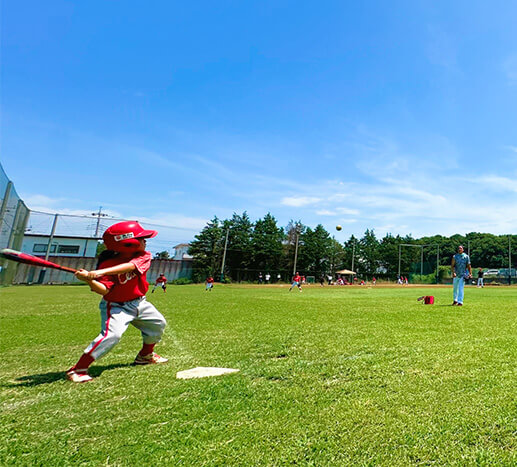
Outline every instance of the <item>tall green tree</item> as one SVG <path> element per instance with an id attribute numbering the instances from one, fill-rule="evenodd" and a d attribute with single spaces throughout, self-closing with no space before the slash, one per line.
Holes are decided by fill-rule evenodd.
<path id="1" fill-rule="evenodd" d="M 367 229 L 364 235 L 359 242 L 359 259 L 360 257 L 359 266 L 360 272 L 371 275 L 375 274 L 380 264 L 379 247 L 379 243 L 376 237 L 373 229 Z"/>
<path id="2" fill-rule="evenodd" d="M 348 269 L 356 271 L 358 263 L 359 247 L 358 248 L 359 240 L 352 234 L 348 240 L 344 243 L 343 248 L 343 263 L 341 269 Z"/>
<path id="3" fill-rule="evenodd" d="M 309 226 L 302 235 L 303 248 L 299 251 L 300 265 L 299 269 L 318 276 L 330 269 L 332 259 L 335 253 L 332 249 L 333 243 L 330 235 L 321 224 L 318 224 L 313 231 Z"/>
<path id="4" fill-rule="evenodd" d="M 188 252 L 193 258 L 193 280 L 197 282 L 204 281 L 208 275 L 216 276 L 221 264 L 222 259 L 223 241 L 223 231 L 218 218 L 214 217 L 201 231 L 190 244 Z"/>
<path id="5" fill-rule="evenodd" d="M 290 220 L 285 229 L 285 237 L 283 247 L 283 252 L 282 269 L 286 271 L 286 274 L 290 280 L 291 273 L 293 273 L 295 256 L 299 256 L 300 252 L 303 247 L 303 235 L 307 227 L 300 221 L 296 221 Z M 298 251 L 296 255 L 296 246 L 298 243 Z M 297 269 L 299 264 L 297 259 Z"/>
<path id="6" fill-rule="evenodd" d="M 252 245 L 253 225 L 246 211 L 241 215 L 234 213 L 231 219 L 225 223 L 225 228 L 227 225 L 229 229 L 228 242 L 228 247 L 226 257 L 226 265 L 229 271 L 230 276 L 235 280 L 246 280 L 251 278 L 251 274 L 248 270 L 251 266 L 253 255 Z"/>
<path id="7" fill-rule="evenodd" d="M 285 236 L 282 228 L 277 226 L 277 221 L 269 212 L 263 218 L 256 221 L 253 232 L 251 244 L 253 253 L 253 268 L 265 272 L 274 270 L 278 270 L 281 266 L 283 251 L 283 243 Z"/>

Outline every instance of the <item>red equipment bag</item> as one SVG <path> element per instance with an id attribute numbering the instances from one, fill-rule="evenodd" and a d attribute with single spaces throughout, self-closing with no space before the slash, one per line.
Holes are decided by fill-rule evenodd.
<path id="1" fill-rule="evenodd" d="M 434 296 L 425 296 L 424 299 L 424 304 L 434 304 Z"/>

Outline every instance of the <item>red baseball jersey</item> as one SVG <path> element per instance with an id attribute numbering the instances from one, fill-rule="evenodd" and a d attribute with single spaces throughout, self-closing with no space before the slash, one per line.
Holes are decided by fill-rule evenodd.
<path id="1" fill-rule="evenodd" d="M 214 279 L 212 277 L 208 277 L 210 278 L 207 278 L 206 282 L 209 283 L 214 283 Z"/>
<path id="2" fill-rule="evenodd" d="M 293 282 L 299 282 L 301 281 L 301 277 L 299 275 L 295 275 L 294 277 L 293 275 Z"/>
<path id="3" fill-rule="evenodd" d="M 164 276 L 160 276 L 156 279 L 156 283 L 163 283 L 167 282 L 167 278 Z"/>
<path id="4" fill-rule="evenodd" d="M 146 251 L 137 255 L 128 261 L 127 258 L 121 258 L 117 257 L 107 260 L 100 264 L 99 269 L 103 269 L 125 263 L 130 262 L 134 264 L 136 268 L 134 271 L 122 274 L 114 275 L 107 275 L 103 276 L 97 280 L 108 288 L 108 292 L 104 297 L 105 300 L 111 302 L 126 302 L 144 296 L 148 290 L 149 286 L 146 278 L 146 274 L 150 267 L 152 257 L 151 253 Z"/>

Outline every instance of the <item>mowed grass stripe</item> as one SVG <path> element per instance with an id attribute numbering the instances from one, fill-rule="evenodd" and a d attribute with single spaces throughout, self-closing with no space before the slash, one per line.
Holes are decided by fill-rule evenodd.
<path id="1" fill-rule="evenodd" d="M 158 351 L 171 359 L 168 365 L 140 368 L 129 367 L 140 345 L 139 333 L 130 327 L 117 347 L 92 367 L 94 382 L 76 386 L 64 380 L 62 372 L 71 365 L 99 330 L 98 299 L 84 287 L 13 287 L 0 289 L 2 414 L 0 464 L 98 465 L 167 464 L 205 465 L 361 464 L 390 465 L 428 464 L 451 465 L 482 464 L 512 465 L 517 462 L 516 348 L 517 288 L 467 288 L 464 308 L 450 307 L 451 288 L 309 287 L 288 293 L 286 287 L 217 286 L 209 293 L 201 286 L 169 287 L 166 295 L 160 289 L 148 297 L 170 322 Z M 175 380 L 175 372 L 195 366 L 223 366 L 241 369 L 239 374 L 199 380 Z M 435 306 L 422 306 L 415 298 L 429 293 L 436 296 Z"/>

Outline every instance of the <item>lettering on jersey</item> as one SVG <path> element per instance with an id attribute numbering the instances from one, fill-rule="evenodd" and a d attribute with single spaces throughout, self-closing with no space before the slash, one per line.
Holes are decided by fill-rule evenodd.
<path id="1" fill-rule="evenodd" d="M 124 274 L 119 274 L 118 277 L 119 282 L 121 285 L 125 284 L 131 280 L 132 279 L 136 277 L 136 274 L 133 272 L 128 272 Z"/>

